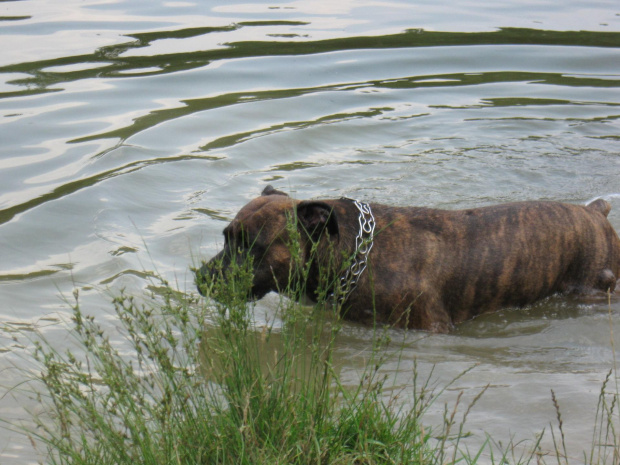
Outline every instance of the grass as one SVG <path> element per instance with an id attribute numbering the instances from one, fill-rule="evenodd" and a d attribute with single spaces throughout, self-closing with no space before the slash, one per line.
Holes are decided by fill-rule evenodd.
<path id="1" fill-rule="evenodd" d="M 163 284 L 145 303 L 123 294 L 112 300 L 121 332 L 112 336 L 80 308 L 78 292 L 74 292 L 72 335 L 79 351 L 60 353 L 41 336 L 36 343 L 35 355 L 42 385 L 41 400 L 47 407 L 47 414 L 36 417 L 37 428 L 28 433 L 34 442 L 46 443 L 50 464 L 300 464 L 443 463 L 443 455 L 437 450 L 450 442 L 451 419 L 443 433 L 424 428 L 419 421 L 436 397 L 428 381 L 413 387 L 411 408 L 405 412 L 394 399 L 384 400 L 383 389 L 387 379 L 380 375 L 381 355 L 389 341 L 379 332 L 368 365 L 357 387 L 345 386 L 333 366 L 334 344 L 341 326 L 338 318 L 318 308 L 312 313 L 287 300 L 282 300 L 281 327 L 255 327 L 251 305 L 245 301 L 252 277 L 248 268 L 235 270 L 237 275 L 225 282 L 212 283 L 206 292 L 219 298 L 198 301 Z"/>
<path id="2" fill-rule="evenodd" d="M 256 325 L 252 304 L 246 303 L 252 279 L 250 263 L 236 267 L 226 280 L 208 280 L 203 284 L 204 300 L 177 291 L 163 281 L 152 287 L 155 291 L 139 300 L 122 293 L 112 300 L 118 324 L 113 334 L 81 309 L 77 290 L 70 304 L 73 312 L 71 333 L 76 351 L 60 352 L 40 334 L 34 352 L 40 399 L 46 412 L 34 417 L 37 426 L 26 432 L 34 444 L 45 444 L 48 463 L 55 464 L 381 464 L 409 464 L 428 465 L 492 463 L 553 463 L 569 465 L 559 402 L 552 391 L 558 424 L 550 428 L 556 449 L 554 456 L 542 456 L 538 447 L 541 435 L 525 455 L 517 455 L 513 444 L 498 451 L 491 437 L 473 453 L 462 447 L 467 416 L 483 394 L 484 389 L 466 406 L 459 395 L 454 406 L 445 409 L 442 423 L 432 428 L 424 424 L 424 415 L 453 382 L 439 388 L 430 376 L 421 380 L 414 368 L 412 389 L 393 392 L 380 366 L 398 350 L 385 329 L 376 328 L 371 353 L 356 385 L 345 385 L 334 362 L 335 346 L 341 327 L 337 309 L 325 302 L 309 310 L 288 299 L 280 300 L 278 323 Z M 618 393 L 611 370 L 600 392 L 592 449 L 580 462 L 595 465 L 620 463 L 618 431 Z"/>

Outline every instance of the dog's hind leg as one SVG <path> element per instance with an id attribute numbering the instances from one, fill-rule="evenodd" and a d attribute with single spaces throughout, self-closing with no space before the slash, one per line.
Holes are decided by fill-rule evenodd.
<path id="1" fill-rule="evenodd" d="M 413 329 L 420 329 L 436 333 L 448 333 L 453 327 L 453 323 L 448 313 L 445 309 L 438 294 L 432 291 L 422 292 L 414 296 L 408 294 L 402 301 L 400 305 L 396 306 L 391 316 L 390 321 L 397 327 Z"/>

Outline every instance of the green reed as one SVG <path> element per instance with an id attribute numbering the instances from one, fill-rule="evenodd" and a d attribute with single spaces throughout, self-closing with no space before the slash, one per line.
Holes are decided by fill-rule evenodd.
<path id="1" fill-rule="evenodd" d="M 420 382 L 416 372 L 411 390 L 388 396 L 385 389 L 390 380 L 380 370 L 391 349 L 387 331 L 377 327 L 369 357 L 356 385 L 345 384 L 333 359 L 341 326 L 338 310 L 323 291 L 322 301 L 311 310 L 283 297 L 278 308 L 278 323 L 256 324 L 252 304 L 247 302 L 252 280 L 251 260 L 228 271 L 226 279 L 199 278 L 204 300 L 176 291 L 164 281 L 150 287 L 157 291 L 138 299 L 121 292 L 113 301 L 117 325 L 106 328 L 82 310 L 77 291 L 72 301 L 73 321 L 70 333 L 78 349 L 61 353 L 40 334 L 35 347 L 40 398 L 46 412 L 35 417 L 38 426 L 27 433 L 33 442 L 46 444 L 50 464 L 373 464 L 441 464 L 460 460 L 448 450 L 463 433 L 462 426 L 453 434 L 454 416 L 437 429 L 424 428 L 422 418 L 441 392 L 429 379 Z M 297 286 L 287 290 L 291 294 L 302 292 Z"/>
<path id="2" fill-rule="evenodd" d="M 40 334 L 36 343 L 38 395 L 45 411 L 34 418 L 38 426 L 26 432 L 34 444 L 45 444 L 50 464 L 405 464 L 545 463 L 546 456 L 540 451 L 541 436 L 519 456 L 519 444 L 497 449 L 491 436 L 473 453 L 462 447 L 467 416 L 486 388 L 463 408 L 460 394 L 453 408 L 446 406 L 442 423 L 432 428 L 423 424 L 423 418 L 442 392 L 466 373 L 440 388 L 430 377 L 421 380 L 414 367 L 412 387 L 395 391 L 381 368 L 387 359 L 393 360 L 400 350 L 385 328 L 376 327 L 368 357 L 355 385 L 343 382 L 335 358 L 341 326 L 339 311 L 326 290 L 318 294 L 320 302 L 311 309 L 282 297 L 273 322 L 255 322 L 254 305 L 248 302 L 252 279 L 252 261 L 232 266 L 225 279 L 199 278 L 205 299 L 177 291 L 164 281 L 153 283 L 151 293 L 138 299 L 121 292 L 113 301 L 117 324 L 105 327 L 82 310 L 77 291 L 72 302 L 73 320 L 69 333 L 76 350 L 60 352 Z M 587 464 L 618 463 L 617 394 L 607 392 L 613 380 L 611 371 L 601 391 L 591 453 L 583 455 Z M 559 402 L 553 394 L 559 425 L 559 434 L 554 436 L 557 465 L 568 464 Z M 296 269 L 287 293 L 300 296 L 307 268 Z"/>

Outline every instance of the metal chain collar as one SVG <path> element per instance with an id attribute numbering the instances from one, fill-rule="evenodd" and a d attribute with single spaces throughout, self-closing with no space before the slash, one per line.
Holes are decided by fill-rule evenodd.
<path id="1" fill-rule="evenodd" d="M 359 279 L 367 266 L 368 255 L 373 246 L 375 223 L 375 219 L 373 215 L 369 204 L 353 199 L 343 197 L 342 200 L 349 200 L 353 202 L 359 211 L 358 221 L 359 225 L 359 230 L 356 238 L 355 253 L 352 264 L 340 279 L 340 289 L 336 298 L 340 305 L 348 296 L 356 286 Z"/>

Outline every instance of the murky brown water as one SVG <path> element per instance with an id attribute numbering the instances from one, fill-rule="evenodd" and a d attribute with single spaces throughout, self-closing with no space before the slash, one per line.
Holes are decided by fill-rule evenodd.
<path id="1" fill-rule="evenodd" d="M 108 293 L 124 288 L 138 295 L 147 284 L 147 273 L 154 270 L 194 293 L 189 266 L 216 253 L 226 221 L 269 182 L 301 198 L 346 196 L 385 203 L 461 208 L 522 199 L 549 199 L 581 203 L 601 195 L 612 201 L 611 223 L 620 231 L 620 10 L 615 3 L 571 0 L 558 4 L 534 2 L 420 2 L 390 1 L 220 2 L 212 7 L 200 2 L 72 1 L 0 1 L 0 317 L 5 325 L 39 328 L 61 348 L 67 343 L 65 330 L 56 323 L 69 313 L 58 294 L 81 288 L 84 309 L 114 327 Z M 404 345 L 400 365 L 388 363 L 398 386 L 407 388 L 414 359 L 423 373 L 433 366 L 441 383 L 473 365 L 478 366 L 456 383 L 471 399 L 487 382 L 491 386 L 469 416 L 468 425 L 480 443 L 487 431 L 498 441 L 530 439 L 556 419 L 549 391 L 553 388 L 562 407 L 565 432 L 576 457 L 590 447 L 594 412 L 600 387 L 614 360 L 610 342 L 610 321 L 619 328 L 620 302 L 587 302 L 553 298 L 524 311 L 506 311 L 468 322 L 449 335 L 394 332 L 393 337 Z M 4 331 L 0 357 L 3 390 L 19 384 L 28 365 L 18 344 Z M 357 355 L 370 347 L 371 330 L 350 324 L 342 335 L 343 375 L 355 379 Z M 0 441 L 2 463 L 25 464 L 34 457 L 29 440 L 7 432 Z M 28 418 L 23 409 L 36 411 L 38 405 L 12 390 L 0 397 L 0 417 L 10 420 Z M 258 311 L 271 312 L 277 300 L 267 296 Z M 453 402 L 457 392 L 451 389 L 444 400 Z"/>

